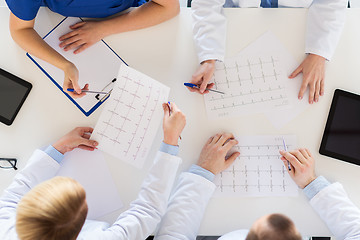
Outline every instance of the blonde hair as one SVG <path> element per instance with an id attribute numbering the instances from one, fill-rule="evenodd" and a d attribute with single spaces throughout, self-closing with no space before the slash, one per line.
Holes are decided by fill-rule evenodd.
<path id="1" fill-rule="evenodd" d="M 86 201 L 86 196 L 85 191 L 81 185 L 73 179 L 66 177 L 55 177 L 38 185 L 25 195 L 18 204 L 16 218 L 16 229 L 19 239 L 24 240 L 45 239 L 49 240 L 66 239 L 76 239 L 85 221 L 88 209 Z"/>

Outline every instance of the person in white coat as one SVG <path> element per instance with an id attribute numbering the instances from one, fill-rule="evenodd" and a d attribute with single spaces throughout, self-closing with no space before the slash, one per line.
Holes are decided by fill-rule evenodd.
<path id="1" fill-rule="evenodd" d="M 319 97 L 324 94 L 325 62 L 331 59 L 333 55 L 341 34 L 345 20 L 345 12 L 347 4 L 347 0 L 193 0 L 191 6 L 193 13 L 193 31 L 194 39 L 200 65 L 196 72 L 194 73 L 190 82 L 199 86 L 199 89 L 189 87 L 189 91 L 198 92 L 202 94 L 207 93 L 206 88 L 211 88 L 215 85 L 210 82 L 212 76 L 215 69 L 215 60 L 224 61 L 226 36 L 226 19 L 223 13 L 223 7 L 300 7 L 309 8 L 308 14 L 307 25 L 305 49 L 306 56 L 302 63 L 292 73 L 288 78 L 295 78 L 298 74 L 303 73 L 303 79 L 301 87 L 299 91 L 298 98 L 301 100 L 308 86 L 310 92 L 308 101 L 311 104 L 319 101 Z"/>
<path id="2" fill-rule="evenodd" d="M 197 164 L 212 174 L 204 175 L 203 179 L 194 176 L 189 173 L 181 173 L 179 180 L 175 186 L 169 202 L 167 211 L 160 224 L 156 235 L 156 239 L 163 240 L 187 239 L 192 240 L 196 239 L 197 233 L 208 202 L 217 186 L 212 182 L 214 175 L 223 169 L 221 163 L 223 162 L 228 150 L 220 147 L 208 142 L 201 153 Z M 310 152 L 306 149 L 300 149 L 289 152 L 280 151 L 285 167 L 287 167 L 287 160 L 291 165 L 290 176 L 303 191 L 309 200 L 311 205 L 328 227 L 336 238 L 340 240 L 351 240 L 360 239 L 360 211 L 350 200 L 340 183 L 335 183 L 331 184 L 322 176 L 317 177 L 315 173 L 315 162 Z M 271 214 L 260 218 L 253 225 L 250 230 L 238 230 L 224 235 L 218 240 L 253 240 L 257 239 L 276 240 L 289 239 L 298 240 L 302 239 L 293 222 L 288 218 L 281 214 Z M 303 239 L 309 239 L 304 236 Z"/>
<path id="3" fill-rule="evenodd" d="M 159 151 L 139 193 L 138 198 L 130 204 L 130 208 L 121 214 L 112 226 L 104 222 L 86 220 L 87 208 L 85 192 L 81 185 L 72 179 L 63 177 L 54 177 L 58 171 L 64 154 L 78 147 L 92 151 L 98 143 L 89 139 L 92 128 L 77 128 L 63 137 L 44 151 L 36 150 L 28 162 L 27 166 L 15 176 L 13 183 L 5 190 L 0 200 L 0 239 L 19 239 L 23 240 L 46 239 L 58 240 L 71 239 L 104 239 L 109 240 L 113 239 L 136 240 L 144 239 L 154 232 L 166 209 L 171 190 L 181 159 L 176 156 L 178 149 L 178 139 L 186 123 L 185 116 L 172 102 L 170 106 L 164 103 L 164 118 L 163 123 L 164 139 Z"/>

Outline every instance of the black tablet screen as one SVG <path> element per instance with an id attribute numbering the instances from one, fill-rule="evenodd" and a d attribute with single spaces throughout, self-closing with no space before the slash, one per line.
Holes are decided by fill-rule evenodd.
<path id="1" fill-rule="evenodd" d="M 328 129 L 326 133 L 327 135 L 327 140 L 324 147 L 325 150 L 333 153 L 342 155 L 353 159 L 359 159 L 355 164 L 360 164 L 360 101 L 358 99 L 352 98 L 339 94 L 337 100 L 335 107 L 332 111 L 333 111 L 333 116 Z"/>
<path id="2" fill-rule="evenodd" d="M 9 120 L 12 119 L 18 108 L 22 102 L 24 97 L 26 96 L 28 88 L 14 81 L 13 81 L 2 75 L 0 75 L 0 115 L 5 118 Z"/>

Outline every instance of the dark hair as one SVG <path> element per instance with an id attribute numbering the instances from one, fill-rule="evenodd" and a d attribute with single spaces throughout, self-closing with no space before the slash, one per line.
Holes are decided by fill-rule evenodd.
<path id="1" fill-rule="evenodd" d="M 301 240 L 302 238 L 301 236 L 295 229 L 294 223 L 289 218 L 282 214 L 272 214 L 267 218 L 267 222 L 268 226 L 266 229 L 260 229 L 260 230 L 256 232 L 253 230 L 250 231 L 246 238 L 246 240 Z"/>

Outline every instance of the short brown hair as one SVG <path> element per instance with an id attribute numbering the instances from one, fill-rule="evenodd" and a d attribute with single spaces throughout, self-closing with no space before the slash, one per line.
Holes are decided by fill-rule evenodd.
<path id="1" fill-rule="evenodd" d="M 282 214 L 272 214 L 267 218 L 267 222 L 268 226 L 266 229 L 261 229 L 260 231 L 256 232 L 252 230 L 249 233 L 246 238 L 246 240 L 265 240 L 263 239 L 270 240 L 302 240 L 302 238 L 300 234 L 296 231 L 294 230 L 296 229 L 293 222 L 286 216 Z"/>
<path id="2" fill-rule="evenodd" d="M 76 180 L 66 177 L 56 177 L 38 185 L 24 196 L 18 205 L 16 219 L 16 229 L 19 239 L 24 240 L 42 239 L 53 240 L 67 239 L 72 240 L 76 239 L 86 219 L 88 208 L 86 202 L 86 193 L 82 186 Z"/>

